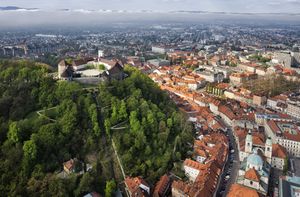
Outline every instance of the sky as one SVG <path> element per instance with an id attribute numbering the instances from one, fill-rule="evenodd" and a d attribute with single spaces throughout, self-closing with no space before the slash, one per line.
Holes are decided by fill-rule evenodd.
<path id="1" fill-rule="evenodd" d="M 299 13 L 300 11 L 300 0 L 0 0 L 0 6 L 11 6 L 30 7 L 39 8 L 45 10 L 68 9 L 101 9 L 124 10 L 157 10 L 161 11 L 180 10 L 196 10 L 211 11 L 234 12 L 249 12 L 253 13 L 264 12 Z"/>
<path id="2" fill-rule="evenodd" d="M 11 11 L 4 11 L 0 9 L 0 30 L 6 27 L 21 27 L 53 25 L 73 26 L 77 25 L 99 25 L 100 23 L 123 22 L 152 21 L 167 22 L 208 21 L 231 20 L 232 18 L 242 20 L 250 18 L 257 21 L 266 20 L 269 22 L 278 22 L 279 20 L 290 21 L 300 25 L 300 0 L 0 0 L 0 7 L 15 6 L 22 8 L 37 8 L 37 10 L 26 10 L 26 9 Z M 189 11 L 226 12 L 226 14 L 221 13 L 199 14 L 172 12 L 170 11 L 182 11 L 180 10 Z M 245 14 L 232 14 L 232 12 L 237 13 L 247 13 Z M 260 13 L 249 16 L 249 13 Z M 142 10 L 149 10 L 153 12 L 146 12 Z M 274 13 L 267 15 L 262 13 Z"/>

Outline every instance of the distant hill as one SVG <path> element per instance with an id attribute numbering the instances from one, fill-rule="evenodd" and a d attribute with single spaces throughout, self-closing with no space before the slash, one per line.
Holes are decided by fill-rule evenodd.
<path id="1" fill-rule="evenodd" d="M 15 6 L 7 6 L 3 7 L 0 7 L 0 11 L 9 11 L 22 10 L 26 10 L 30 11 L 35 10 L 39 10 L 36 8 L 23 8 Z"/>

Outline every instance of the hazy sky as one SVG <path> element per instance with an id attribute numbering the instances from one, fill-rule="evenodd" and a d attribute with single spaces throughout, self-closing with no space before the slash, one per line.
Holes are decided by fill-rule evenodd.
<path id="1" fill-rule="evenodd" d="M 246 19 L 252 23 L 267 21 L 273 23 L 287 23 L 284 21 L 292 21 L 293 23 L 300 24 L 300 0 L 0 0 L 0 7 L 11 6 L 17 6 L 23 8 L 38 8 L 38 10 L 0 11 L 0 30 L 6 27 L 24 27 L 35 26 L 39 27 L 47 25 L 69 25 L 73 26 L 94 25 L 99 25 L 100 23 L 123 22 L 151 21 L 168 22 L 187 22 L 192 21 L 201 22 L 218 22 L 222 20 L 228 21 L 234 19 L 246 21 Z M 260 14 L 262 15 L 232 14 L 194 14 L 167 12 L 170 11 L 180 11 L 178 10 L 195 11 L 228 12 L 243 13 L 275 13 L 270 15 Z M 159 11 L 159 13 L 151 13 L 139 12 L 143 10 Z M 128 11 L 127 13 L 119 12 L 119 10 L 124 10 Z M 110 13 L 106 10 L 118 10 Z M 278 14 L 277 13 L 293 13 L 291 14 Z"/>
<path id="2" fill-rule="evenodd" d="M 35 7 L 40 8 L 44 10 L 52 10 L 65 8 L 76 9 L 94 9 L 139 10 L 158 10 L 162 11 L 177 10 L 185 9 L 186 10 L 194 10 L 217 11 L 251 12 L 277 12 L 300 13 L 300 0 L 0 0 L 0 6 L 6 6 L 13 5 L 23 7 Z"/>

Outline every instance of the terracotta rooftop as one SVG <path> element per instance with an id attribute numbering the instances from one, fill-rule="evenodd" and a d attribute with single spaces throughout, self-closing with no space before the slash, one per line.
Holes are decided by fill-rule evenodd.
<path id="1" fill-rule="evenodd" d="M 282 122 L 284 121 L 277 121 L 271 120 L 267 122 L 268 125 L 271 129 L 274 134 L 281 134 L 284 139 L 288 139 L 288 140 L 300 142 L 300 131 L 297 126 L 292 123 Z M 289 124 L 290 126 L 292 131 L 287 130 L 289 129 L 283 130 L 282 130 L 278 124 Z"/>
<path id="2" fill-rule="evenodd" d="M 126 177 L 125 182 L 127 189 L 130 191 L 131 195 L 131 196 L 140 197 L 148 196 L 147 192 L 144 192 L 140 187 L 141 183 L 142 184 L 149 187 L 148 185 L 142 178 L 138 177 L 133 177 L 135 178 L 130 177 Z"/>
<path id="3" fill-rule="evenodd" d="M 268 126 L 271 128 L 272 132 L 276 134 L 280 134 L 281 132 L 280 128 L 279 128 L 274 120 L 269 120 L 271 121 L 267 121 Z"/>
<path id="4" fill-rule="evenodd" d="M 288 155 L 286 149 L 282 146 L 278 144 L 273 144 L 272 147 L 272 156 L 275 157 L 285 159 L 287 156 Z"/>
<path id="5" fill-rule="evenodd" d="M 263 135 L 264 134 L 260 134 L 256 132 L 252 134 L 253 138 L 252 137 L 253 143 L 254 145 L 265 146 L 265 139 Z"/>
<path id="6" fill-rule="evenodd" d="M 230 189 L 229 193 L 228 193 L 227 197 L 259 197 L 259 194 L 253 189 L 248 188 L 240 185 L 238 184 L 233 184 Z"/>
<path id="7" fill-rule="evenodd" d="M 206 167 L 205 165 L 198 162 L 194 161 L 190 159 L 186 159 L 183 164 L 186 166 L 188 166 L 188 167 L 196 169 L 200 171 L 201 170 L 205 169 Z"/>
<path id="8" fill-rule="evenodd" d="M 260 176 L 257 171 L 253 168 L 249 169 L 249 170 L 245 172 L 245 174 L 244 178 L 247 179 L 252 180 L 258 182 L 260 181 Z"/>
<path id="9" fill-rule="evenodd" d="M 243 151 L 245 150 L 245 140 L 248 133 L 248 129 L 243 128 L 239 127 L 235 127 L 234 130 L 234 132 L 237 137 L 239 141 L 240 150 Z M 252 134 L 253 144 L 261 146 L 265 146 L 265 141 L 266 139 L 263 133 L 259 133 L 256 129 L 255 131 L 252 131 Z"/>
<path id="10" fill-rule="evenodd" d="M 231 120 L 235 119 L 236 117 L 236 116 L 230 108 L 224 105 L 220 105 L 218 111 L 219 109 L 219 112 L 223 113 L 225 115 Z"/>
<path id="11" fill-rule="evenodd" d="M 190 185 L 182 181 L 174 181 L 172 184 L 172 188 L 177 190 L 184 194 L 188 194 L 192 193 L 192 187 L 193 189 L 192 185 Z"/>
<path id="12" fill-rule="evenodd" d="M 162 176 L 157 184 L 156 184 L 153 195 L 155 197 L 164 197 L 167 191 L 170 187 L 171 186 L 171 182 L 170 178 L 166 175 L 165 175 L 163 176 Z"/>

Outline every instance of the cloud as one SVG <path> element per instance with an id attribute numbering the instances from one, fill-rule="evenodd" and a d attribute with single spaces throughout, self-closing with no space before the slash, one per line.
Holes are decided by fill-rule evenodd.
<path id="1" fill-rule="evenodd" d="M 125 0 L 61 0 L 0 0 L 0 6 L 15 5 L 21 7 L 37 7 L 43 10 L 56 10 L 63 9 L 78 10 L 78 12 L 88 12 L 91 10 L 124 10 L 128 11 L 143 10 L 174 11 L 179 10 L 196 10 L 233 12 L 249 12 L 253 13 L 262 12 L 276 12 L 291 13 L 300 12 L 300 0 Z"/>

